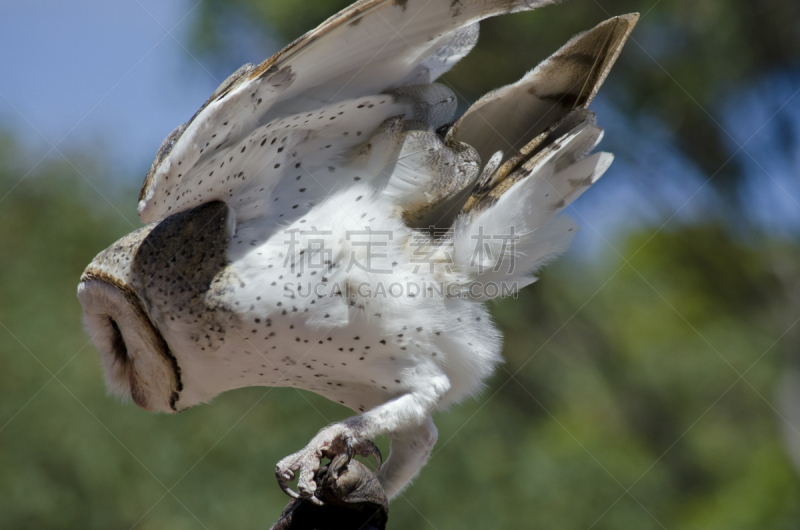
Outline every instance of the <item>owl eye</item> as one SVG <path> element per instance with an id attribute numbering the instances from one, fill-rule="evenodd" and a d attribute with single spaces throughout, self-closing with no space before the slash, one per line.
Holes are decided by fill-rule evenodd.
<path id="1" fill-rule="evenodd" d="M 111 317 L 107 317 L 113 331 L 111 339 L 111 345 L 115 360 L 115 362 L 123 366 L 121 367 L 126 367 L 130 360 L 128 353 L 127 347 L 120 329 L 116 321 Z"/>

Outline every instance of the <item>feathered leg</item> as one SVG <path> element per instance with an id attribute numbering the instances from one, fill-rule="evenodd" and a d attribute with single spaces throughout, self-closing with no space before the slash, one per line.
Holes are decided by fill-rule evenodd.
<path id="1" fill-rule="evenodd" d="M 424 378 L 415 390 L 397 397 L 365 413 L 331 425 L 321 430 L 304 449 L 281 460 L 276 467 L 276 476 L 280 486 L 288 495 L 307 497 L 316 503 L 314 473 L 319 469 L 321 458 L 344 453 L 369 456 L 375 453 L 375 447 L 371 440 L 379 436 L 388 434 L 392 436 L 392 447 L 386 470 L 381 471 L 379 476 L 390 497 L 400 491 L 406 483 L 414 477 L 426 460 L 436 438 L 436 431 L 430 418 L 432 411 L 450 388 L 450 380 L 442 372 Z M 286 484 L 296 476 L 298 478 L 297 493 L 291 492 Z"/>
<path id="2" fill-rule="evenodd" d="M 402 491 L 416 476 L 427 461 L 438 437 L 438 432 L 430 416 L 423 424 L 391 435 L 391 456 L 379 471 L 378 477 L 388 497 L 392 498 Z"/>

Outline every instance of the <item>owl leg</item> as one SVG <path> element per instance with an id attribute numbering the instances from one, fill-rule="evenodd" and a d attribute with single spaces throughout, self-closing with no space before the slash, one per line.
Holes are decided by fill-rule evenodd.
<path id="1" fill-rule="evenodd" d="M 420 471 L 427 461 L 438 437 L 438 432 L 430 417 L 422 425 L 390 435 L 391 445 L 391 456 L 379 470 L 378 477 L 387 497 L 391 498 L 400 493 Z"/>
<path id="2" fill-rule="evenodd" d="M 400 491 L 418 472 L 427 459 L 436 437 L 436 431 L 430 417 L 438 402 L 450 387 L 449 379 L 443 375 L 427 378 L 421 389 L 397 397 L 365 413 L 326 427 L 319 432 L 304 449 L 281 460 L 276 467 L 276 475 L 279 485 L 291 496 L 301 496 L 319 502 L 314 495 L 316 488 L 313 476 L 320 466 L 320 459 L 344 453 L 371 456 L 375 451 L 375 447 L 371 440 L 382 435 L 390 435 L 392 442 L 392 453 L 384 471 L 379 472 L 379 479 L 390 497 Z M 287 482 L 298 477 L 297 494 L 288 489 Z"/>

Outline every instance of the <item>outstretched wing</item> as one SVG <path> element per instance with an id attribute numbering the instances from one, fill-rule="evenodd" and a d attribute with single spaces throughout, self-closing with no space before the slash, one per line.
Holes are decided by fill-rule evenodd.
<path id="1" fill-rule="evenodd" d="M 262 210 L 279 181 L 312 175 L 294 172 L 309 160 L 319 168 L 338 167 L 337 161 L 353 153 L 388 119 L 398 115 L 410 119 L 439 101 L 384 92 L 397 87 L 432 82 L 468 52 L 477 40 L 477 22 L 490 16 L 536 8 L 554 0 L 360 0 L 260 65 L 246 65 L 223 83 L 189 123 L 178 128 L 165 141 L 142 187 L 138 209 L 141 220 L 148 223 L 212 200 L 224 200 L 234 207 L 238 214 Z M 323 188 L 333 189 L 355 175 L 332 172 L 324 177 Z"/>
<path id="2" fill-rule="evenodd" d="M 630 14 L 609 19 L 590 30 L 574 37 L 554 54 L 517 82 L 487 94 L 474 104 L 453 127 L 452 134 L 455 140 L 474 146 L 484 161 L 498 151 L 503 151 L 505 161 L 532 149 L 528 144 L 574 109 L 585 108 L 591 103 L 609 73 L 638 19 L 639 14 Z"/>
<path id="3" fill-rule="evenodd" d="M 454 139 L 474 146 L 485 161 L 494 154 L 500 159 L 499 166 L 486 174 L 464 205 L 463 210 L 469 214 L 479 203 L 483 209 L 495 200 L 521 178 L 529 173 L 517 171 L 515 179 L 506 180 L 512 173 L 559 139 L 558 131 L 566 132 L 562 119 L 568 123 L 584 120 L 575 117 L 566 119 L 569 114 L 585 116 L 585 110 L 597 94 L 639 18 L 637 13 L 609 19 L 590 30 L 574 37 L 558 51 L 517 82 L 488 94 L 475 103 L 454 126 L 448 135 Z"/>
<path id="4" fill-rule="evenodd" d="M 473 281 L 489 282 L 517 289 L 536 280 L 529 275 L 566 249 L 577 228 L 571 218 L 558 215 L 603 175 L 613 161 L 613 155 L 606 153 L 589 154 L 602 139 L 603 131 L 596 124 L 595 114 L 586 108 L 596 94 L 616 59 L 638 18 L 637 13 L 612 19 L 575 38 L 518 82 L 487 95 L 474 105 L 450 130 L 448 138 L 470 143 L 484 156 L 492 156 L 491 163 L 484 171 L 456 220 L 455 260 Z M 470 256 L 470 243 L 484 234 L 504 234 L 518 237 L 511 252 L 500 251 L 500 241 L 492 241 L 494 251 L 482 262 Z"/>

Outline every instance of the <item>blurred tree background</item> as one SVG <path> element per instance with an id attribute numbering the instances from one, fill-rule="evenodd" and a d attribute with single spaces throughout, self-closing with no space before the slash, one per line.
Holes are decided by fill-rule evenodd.
<path id="1" fill-rule="evenodd" d="M 572 210 L 585 232 L 582 246 L 546 270 L 540 283 L 492 307 L 506 338 L 505 363 L 482 396 L 435 418 L 441 437 L 431 460 L 416 483 L 392 504 L 390 528 L 483 528 L 741 530 L 800 528 L 800 443 L 798 383 L 800 324 L 800 5 L 794 0 L 605 0 L 572 2 L 484 22 L 478 48 L 441 81 L 456 90 L 464 107 L 491 89 L 514 81 L 576 33 L 614 15 L 640 10 L 643 18 L 594 107 L 608 133 L 602 149 L 617 153 L 616 165 Z M 323 424 L 349 416 L 349 411 L 314 395 L 287 389 L 243 388 L 175 417 L 146 414 L 106 396 L 99 360 L 83 331 L 75 291 L 80 272 L 96 253 L 136 226 L 135 203 L 140 175 L 117 175 L 101 150 L 89 144 L 36 164 L 9 126 L 0 140 L 0 448 L 0 528 L 267 528 L 287 501 L 273 481 L 273 463 L 302 446 Z M 192 54 L 219 81 L 246 61 L 256 62 L 350 3 L 346 0 L 200 0 L 191 18 Z"/>

